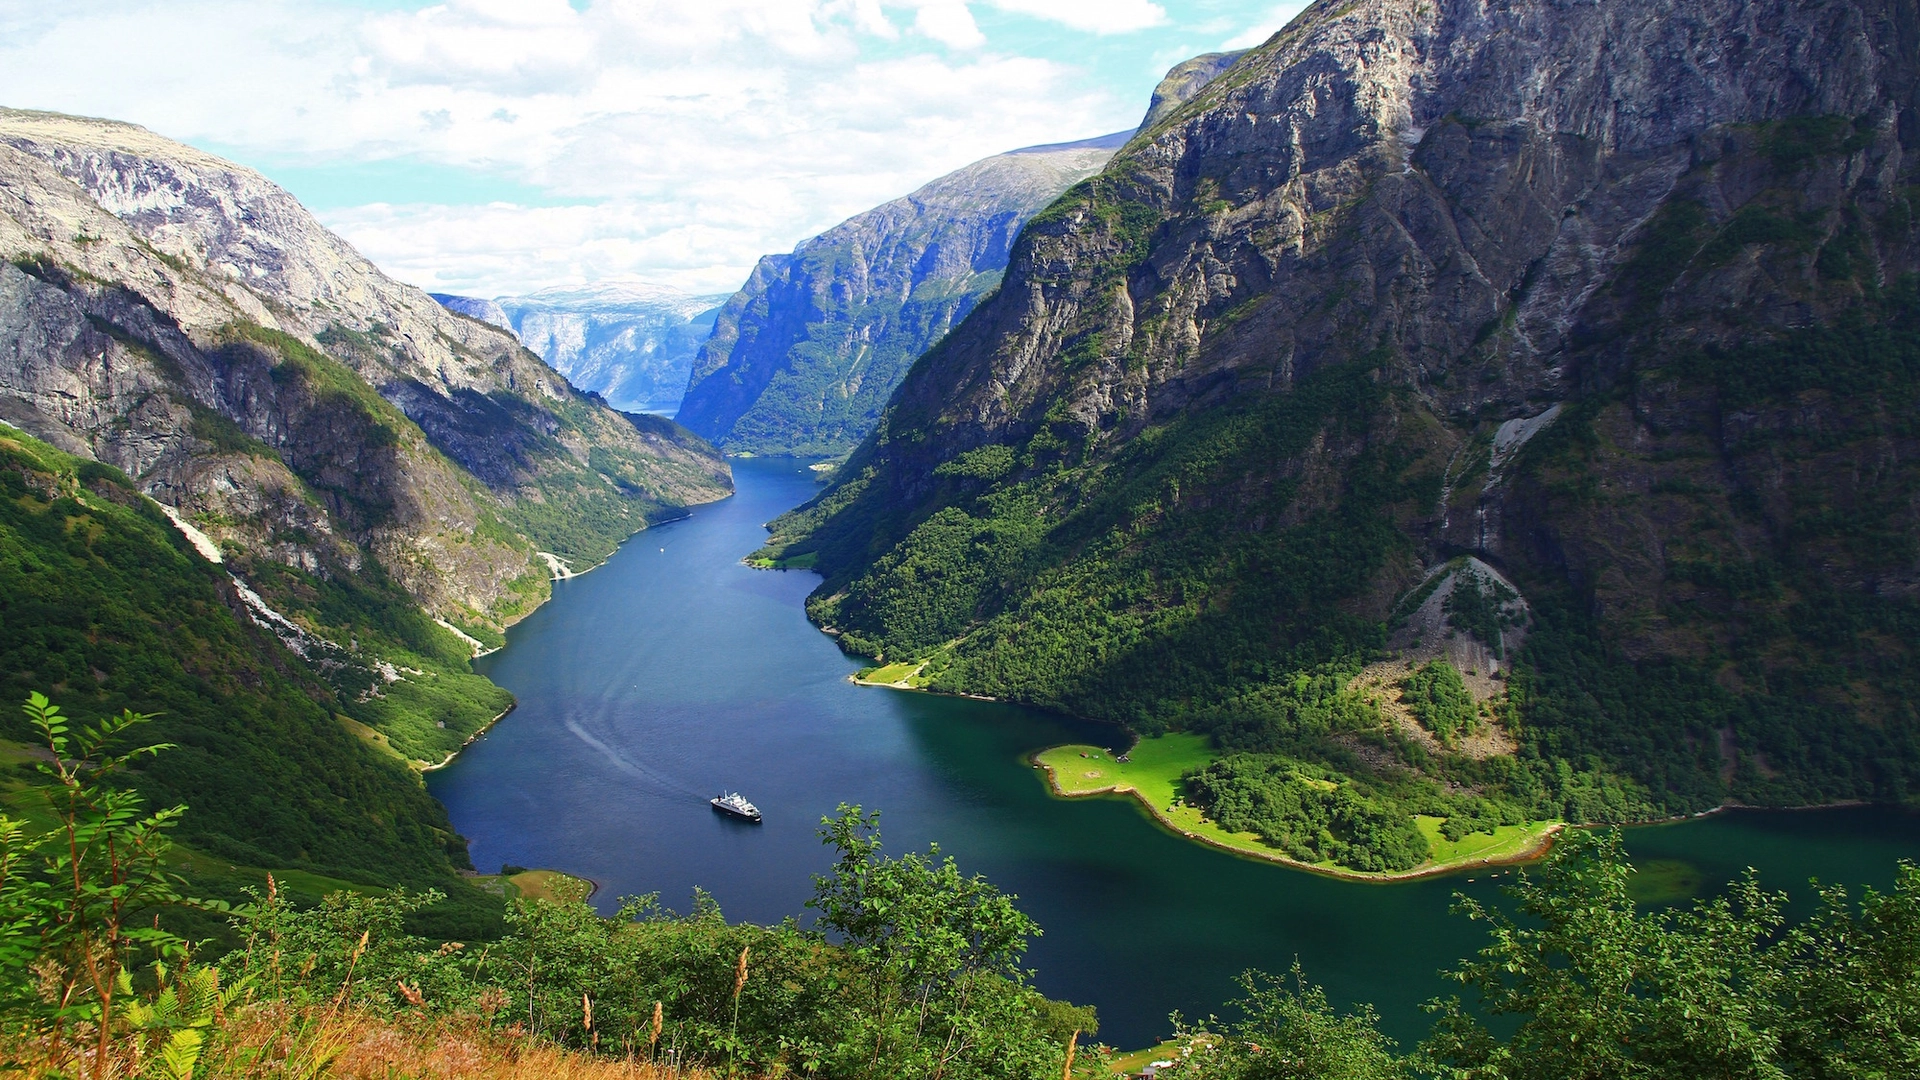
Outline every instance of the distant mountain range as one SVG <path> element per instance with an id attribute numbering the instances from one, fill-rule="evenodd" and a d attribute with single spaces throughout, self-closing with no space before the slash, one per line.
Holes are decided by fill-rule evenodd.
<path id="1" fill-rule="evenodd" d="M 714 320 L 726 296 L 694 296 L 665 287 L 636 283 L 610 282 L 586 286 L 558 287 L 527 295 L 486 299 L 437 293 L 432 296 L 449 309 L 512 331 L 523 343 L 582 390 L 597 393 L 616 408 L 632 412 L 673 413 L 685 393 L 694 356 L 714 328 Z"/>
<path id="2" fill-rule="evenodd" d="M 619 284 L 553 289 L 522 297 L 479 298 L 435 293 L 449 309 L 514 331 L 524 343 L 573 382 L 621 409 L 676 413 L 677 421 L 730 453 L 842 455 L 870 432 L 907 369 L 997 287 L 1015 238 L 1028 219 L 1074 184 L 1096 173 L 1134 133 L 1127 131 L 1084 141 L 1028 147 L 981 160 L 802 242 L 791 254 L 767 255 L 732 297 L 695 297 L 657 286 Z M 1156 88 L 1147 116 L 1149 122 L 1192 97 L 1241 53 L 1214 53 L 1174 67 Z"/>

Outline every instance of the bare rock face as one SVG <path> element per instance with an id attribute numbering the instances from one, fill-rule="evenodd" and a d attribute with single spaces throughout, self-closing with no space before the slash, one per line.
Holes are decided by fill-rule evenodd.
<path id="1" fill-rule="evenodd" d="M 1146 132 L 1166 118 L 1236 62 L 1246 50 L 1203 54 L 1173 67 L 1157 86 L 1151 98 L 1149 109 L 1138 130 Z"/>
<path id="2" fill-rule="evenodd" d="M 695 355 L 714 330 L 715 319 L 727 296 L 693 296 L 673 289 L 636 283 L 610 282 L 590 286 L 553 288 L 524 296 L 502 297 L 494 304 L 522 342 L 581 389 L 599 393 L 618 409 L 667 414 L 676 411 L 685 393 Z"/>
<path id="3" fill-rule="evenodd" d="M 451 294 L 430 293 L 431 298 L 449 310 L 507 330 L 513 330 L 511 321 L 505 310 L 495 300 Z"/>
<path id="4" fill-rule="evenodd" d="M 435 616 L 495 629 L 528 609 L 540 578 L 536 547 L 593 562 L 650 518 L 728 492 L 727 467 L 700 442 L 652 424 L 644 429 L 577 391 L 503 330 L 446 311 L 423 292 L 390 280 L 262 176 L 130 125 L 39 113 L 0 112 L 0 322 L 0 416 L 66 449 L 112 463 L 215 536 L 283 565 L 321 574 L 358 572 L 368 554 Z"/>
<path id="5" fill-rule="evenodd" d="M 907 367 L 996 287 L 1015 237 L 1025 220 L 1074 183 L 1097 171 L 1125 139 L 1124 134 L 1079 143 L 1031 148 L 983 160 L 805 241 L 790 255 L 767 256 L 719 313 L 712 336 L 697 354 L 677 420 L 728 451 L 830 454 L 845 451 L 867 434 Z"/>
<path id="6" fill-rule="evenodd" d="M 808 240 L 790 254 L 766 256 L 719 314 L 711 337 L 696 355 L 678 420 L 728 451 L 833 455 L 845 452 L 870 433 L 909 367 L 998 288 L 1019 231 L 1032 216 L 1077 183 L 1096 173 L 1135 133 L 1124 132 L 1081 142 L 1032 147 L 982 160 Z M 1199 92 L 1242 54 L 1219 52 L 1174 67 L 1158 86 L 1144 130 Z"/>
<path id="7" fill-rule="evenodd" d="M 1318 4 L 1133 140 L 1104 169 L 1031 220 L 1013 251 L 1001 289 L 905 379 L 881 424 L 816 506 L 781 523 L 786 554 L 814 554 L 827 578 L 813 610 L 857 649 L 938 654 L 948 689 L 1021 696 L 1127 719 L 1213 700 L 1139 665 L 1202 673 L 1201 640 L 1252 650 L 1215 667 L 1257 673 L 1322 647 L 1336 625 L 1357 650 L 1434 568 L 1469 555 L 1526 595 L 1512 610 L 1588 618 L 1623 664 L 1686 663 L 1704 701 L 1778 718 L 1794 707 L 1866 745 L 1914 713 L 1856 681 L 1855 704 L 1781 698 L 1818 649 L 1784 613 L 1810 596 L 1899 625 L 1920 588 L 1912 388 L 1902 360 L 1914 319 L 1916 142 L 1920 142 L 1920 14 L 1893 0 L 1663 4 L 1648 0 L 1362 0 Z M 1770 719 L 1741 738 L 1775 738 L 1774 761 L 1807 731 Z M 1316 521 L 1352 549 L 1329 554 L 1297 548 Z M 1310 598 L 1315 612 L 1247 610 L 1252 596 Z M 1668 746 L 1713 744 L 1669 716 Z M 1837 652 L 1818 679 L 1866 679 Z M 1073 592 L 1114 569 L 1112 596 Z M 1884 781 L 1853 776 L 1825 790 L 1863 790 Z M 1016 529 L 1000 508 L 1019 504 L 1030 516 Z"/>

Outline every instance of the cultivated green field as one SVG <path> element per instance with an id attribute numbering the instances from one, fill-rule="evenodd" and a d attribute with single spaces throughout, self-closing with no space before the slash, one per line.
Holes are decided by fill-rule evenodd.
<path id="1" fill-rule="evenodd" d="M 1052 748 L 1034 755 L 1035 764 L 1048 772 L 1053 791 L 1068 798 L 1112 793 L 1133 795 L 1160 823 L 1189 838 L 1242 854 L 1336 875 L 1366 880 L 1387 880 L 1445 872 L 1486 864 L 1519 861 L 1541 853 L 1560 822 L 1499 827 L 1493 834 L 1473 833 L 1454 843 L 1441 836 L 1442 818 L 1418 816 L 1414 820 L 1433 846 L 1434 858 L 1408 871 L 1386 874 L 1356 872 L 1332 863 L 1306 864 L 1264 843 L 1257 834 L 1231 832 L 1210 821 L 1199 809 L 1179 801 L 1181 778 L 1188 770 L 1205 766 L 1218 756 L 1206 736 L 1187 733 L 1174 733 L 1138 741 L 1123 763 L 1105 748 L 1076 744 Z"/>

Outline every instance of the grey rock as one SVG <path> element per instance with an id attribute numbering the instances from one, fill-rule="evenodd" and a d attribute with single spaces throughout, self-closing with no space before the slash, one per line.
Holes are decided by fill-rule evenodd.
<path id="1" fill-rule="evenodd" d="M 527 608 L 514 584 L 536 570 L 532 548 L 577 545 L 563 553 L 588 562 L 606 555 L 625 523 L 636 529 L 662 508 L 719 497 L 731 487 L 724 464 L 696 440 L 637 424 L 579 393 L 505 331 L 446 311 L 423 292 L 388 279 L 284 192 L 257 174 L 131 125 L 42 113 L 0 111 L 0 293 L 0 416 L 61 446 L 112 463 L 215 536 L 292 566 L 353 573 L 370 554 L 434 615 L 495 626 Z"/>
<path id="2" fill-rule="evenodd" d="M 431 298 L 451 311 L 509 331 L 513 330 L 510 318 L 496 300 L 441 293 L 429 293 Z"/>
<path id="3" fill-rule="evenodd" d="M 497 301 L 503 315 L 522 342 L 581 389 L 598 393 L 617 409 L 670 414 L 678 409 L 687 387 L 695 355 L 713 331 L 715 319 L 727 296 L 694 296 L 673 289 L 634 283 L 611 282 L 590 286 L 557 288 Z"/>
<path id="4" fill-rule="evenodd" d="M 870 431 L 887 399 L 909 366 L 997 286 L 1014 239 L 1028 218 L 1074 183 L 1097 171 L 1128 136 L 1124 133 L 1084 142 L 1039 146 L 985 159 L 852 219 L 782 255 L 767 256 L 719 314 L 711 339 L 698 352 L 677 420 L 729 452 L 833 454 L 847 450 Z"/>
<path id="5" fill-rule="evenodd" d="M 1202 54 L 1172 68 L 1156 87 L 1151 97 L 1149 109 L 1138 130 L 1149 131 L 1197 94 L 1245 54 L 1247 50 Z"/>

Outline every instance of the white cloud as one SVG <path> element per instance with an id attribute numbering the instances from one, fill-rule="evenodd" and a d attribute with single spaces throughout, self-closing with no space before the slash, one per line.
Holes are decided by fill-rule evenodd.
<path id="1" fill-rule="evenodd" d="M 1264 17 L 1253 22 L 1241 32 L 1222 42 L 1220 49 L 1227 51 L 1257 47 L 1264 43 L 1310 5 L 1310 0 L 1290 0 L 1272 7 Z"/>
<path id="2" fill-rule="evenodd" d="M 757 259 L 973 160 L 1017 146 L 1085 137 L 1124 126 L 1139 104 L 1086 86 L 1074 65 L 978 48 L 984 41 L 963 0 L 591 0 L 448 0 L 419 10 L 378 12 L 288 0 L 72 0 L 55 15 L 1 1 L 0 103 L 130 119 L 176 139 L 243 149 L 258 160 L 325 165 L 388 160 L 468 169 L 589 205 L 554 207 L 372 205 L 325 216 L 366 254 L 404 280 L 480 293 L 509 293 L 600 277 L 637 275 L 708 291 L 735 287 Z"/>
<path id="3" fill-rule="evenodd" d="M 986 41 L 964 0 L 950 0 L 946 2 L 929 3 L 920 8 L 915 20 L 915 29 L 930 38 L 952 47 L 966 49 L 976 48 Z"/>
<path id="4" fill-rule="evenodd" d="M 1075 29 L 1101 34 L 1123 33 L 1161 25 L 1168 21 L 1166 12 L 1160 5 L 1146 0 L 987 0 L 996 8 L 1055 21 Z"/>

